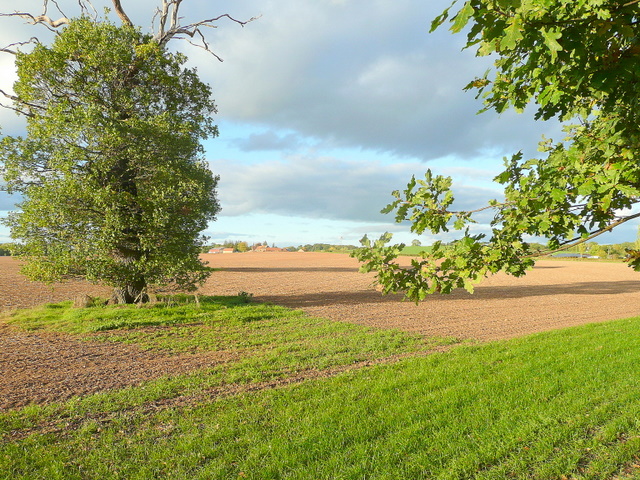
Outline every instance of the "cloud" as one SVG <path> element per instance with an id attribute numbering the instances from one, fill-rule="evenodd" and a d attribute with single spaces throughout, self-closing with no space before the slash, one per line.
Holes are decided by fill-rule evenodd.
<path id="1" fill-rule="evenodd" d="M 384 167 L 375 163 L 368 165 L 325 157 L 295 155 L 254 165 L 238 165 L 224 160 L 210 162 L 212 170 L 221 176 L 219 188 L 221 203 L 224 207 L 220 215 L 235 216 L 255 212 L 329 219 L 346 219 L 364 221 L 381 218 L 379 211 L 385 204 L 391 190 L 388 174 L 395 175 L 398 185 L 407 176 L 401 167 Z"/>
<path id="2" fill-rule="evenodd" d="M 257 151 L 267 151 L 271 150 L 280 151 L 293 151 L 299 149 L 305 145 L 305 143 L 298 134 L 292 133 L 281 135 L 272 130 L 260 133 L 252 133 L 244 138 L 237 138 L 230 141 L 231 144 L 242 151 L 248 152 Z"/>
<path id="3" fill-rule="evenodd" d="M 391 192 L 396 189 L 404 189 L 411 176 L 415 174 L 419 179 L 423 174 L 424 166 L 418 162 L 388 164 L 378 161 L 367 161 L 344 160 L 332 157 L 308 155 L 292 155 L 252 165 L 243 165 L 222 159 L 210 161 L 212 170 L 221 176 L 219 195 L 222 206 L 221 216 L 237 216 L 252 213 L 266 213 L 337 220 L 348 220 L 360 222 L 393 222 L 393 216 L 380 214 L 380 210 L 393 200 Z M 462 209 L 474 208 L 499 195 L 495 190 L 467 185 L 463 183 L 453 188 L 457 198 L 455 206 Z"/>
<path id="4" fill-rule="evenodd" d="M 259 19 L 242 28 L 229 20 L 219 20 L 217 29 L 208 31 L 211 48 L 226 61 L 221 63 L 207 53 L 184 42 L 175 42 L 172 47 L 184 50 L 191 58 L 190 65 L 197 66 L 204 80 L 213 86 L 222 119 L 262 126 L 267 134 L 238 143 L 239 148 L 249 150 L 292 149 L 304 137 L 338 146 L 390 152 L 400 157 L 428 160 L 448 154 L 469 158 L 490 148 L 507 153 L 523 148 L 533 152 L 541 133 L 558 137 L 557 125 L 532 122 L 531 115 L 476 113 L 480 106 L 471 93 L 462 91 L 463 86 L 487 68 L 490 60 L 475 58 L 472 51 L 461 52 L 465 35 L 451 35 L 445 27 L 433 34 L 428 33 L 430 21 L 450 4 L 449 0 L 420 1 L 416 0 L 284 0 L 269 2 L 224 0 L 212 6 L 210 2 L 197 0 L 183 3 L 184 23 L 227 13 L 242 20 L 261 14 Z M 49 35 L 45 29 L 27 25 L 15 18 L 4 18 L 0 40 L 6 42 L 27 38 L 34 33 Z M 155 6 L 133 3 L 125 7 L 130 16 L 147 31 Z M 40 0 L 25 0 L 20 6 L 26 10 L 40 11 Z M 76 2 L 62 1 L 63 9 L 73 15 L 79 13 Z M 268 132 L 285 130 L 291 134 L 277 139 Z M 111 3 L 103 0 L 95 3 L 98 12 Z M 6 132 L 12 121 L 9 117 L 1 117 Z M 11 67 L 0 65 L 3 70 L 10 71 Z"/>
<path id="5" fill-rule="evenodd" d="M 367 148 L 425 160 L 452 153 L 462 157 L 470 157 L 488 149 L 497 149 L 504 154 L 524 147 L 533 153 L 541 133 L 557 137 L 558 125 L 533 122 L 530 115 L 488 113 L 476 116 L 481 104 L 461 88 L 490 65 L 488 59 L 475 58 L 472 51 L 461 52 L 465 35 L 450 35 L 446 28 L 431 35 L 427 33 L 429 21 L 448 5 L 449 1 L 421 2 L 413 0 L 334 2 L 330 3 L 307 0 L 286 0 L 265 4 L 262 17 L 239 32 L 226 28 L 216 32 L 216 48 L 226 60 L 222 65 L 208 61 L 204 53 L 193 50 L 194 62 L 214 87 L 223 118 L 297 132 L 302 135 L 330 140 L 341 146 Z M 264 4 L 247 2 L 244 9 L 258 11 Z"/>

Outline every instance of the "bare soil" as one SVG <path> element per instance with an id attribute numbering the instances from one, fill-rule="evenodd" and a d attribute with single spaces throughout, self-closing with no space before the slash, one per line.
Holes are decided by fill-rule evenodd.
<path id="1" fill-rule="evenodd" d="M 309 314 L 381 328 L 395 328 L 427 335 L 487 341 L 514 337 L 547 330 L 640 315 L 640 275 L 621 263 L 606 263 L 587 261 L 542 261 L 525 277 L 518 279 L 501 274 L 486 279 L 478 286 L 474 295 L 459 291 L 449 296 L 432 296 L 419 306 L 404 300 L 399 295 L 383 296 L 372 286 L 373 276 L 358 273 L 358 262 L 346 255 L 317 253 L 245 253 L 241 254 L 207 254 L 202 257 L 217 269 L 201 290 L 201 294 L 234 295 L 242 291 L 254 294 L 254 299 L 302 309 Z M 68 336 L 39 332 L 25 332 L 4 326 L 0 328 L 0 409 L 14 408 L 30 403 L 46 403 L 88 393 L 134 385 L 159 376 L 174 375 L 225 361 L 214 353 L 204 355 L 167 355 L 145 352 L 134 346 L 89 342 Z M 80 282 L 71 282 L 50 287 L 24 278 L 15 259 L 0 256 L 0 311 L 71 299 L 81 293 L 97 296 L 109 296 L 109 289 Z"/>
<path id="2" fill-rule="evenodd" d="M 640 315 L 640 275 L 623 263 L 547 260 L 540 261 L 525 277 L 516 278 L 500 273 L 484 280 L 472 295 L 462 290 L 449 295 L 433 295 L 419 305 L 403 300 L 400 295 L 382 296 L 373 286 L 373 275 L 358 273 L 358 262 L 346 255 L 318 253 L 246 253 L 242 254 L 204 255 L 211 265 L 222 270 L 214 273 L 202 290 L 206 294 L 236 294 L 240 291 L 252 292 L 256 299 L 302 309 L 312 315 L 383 328 L 396 328 L 431 336 L 456 337 L 462 339 L 496 340 L 570 326 Z"/>

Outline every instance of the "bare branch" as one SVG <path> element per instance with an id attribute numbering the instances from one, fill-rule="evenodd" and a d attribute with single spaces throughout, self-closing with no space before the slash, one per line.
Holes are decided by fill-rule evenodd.
<path id="1" fill-rule="evenodd" d="M 204 45 L 196 43 L 192 41 L 187 39 L 188 43 L 199 48 L 203 49 L 209 53 L 222 63 L 223 59 L 214 52 L 213 51 L 209 49 L 208 44 L 203 40 Z M 201 33 L 199 34 L 204 38 Z M 173 37 L 176 38 L 181 38 L 179 37 Z"/>
<path id="2" fill-rule="evenodd" d="M 16 12 L 12 13 L 0 13 L 0 16 L 17 16 L 28 20 L 28 23 L 35 25 L 36 24 L 42 24 L 46 26 L 49 30 L 54 31 L 59 27 L 63 25 L 68 25 L 70 21 L 67 17 L 62 17 L 57 20 L 52 20 L 49 16 L 45 15 L 41 15 L 35 16 L 29 13 L 23 12 Z"/>
<path id="3" fill-rule="evenodd" d="M 64 17 L 68 17 L 61 9 L 59 5 L 56 0 L 51 0 L 51 1 L 56 7 L 56 8 L 60 14 Z M 43 11 L 43 15 L 47 15 L 48 1 L 50 0 L 43 0 L 43 6 L 44 10 Z"/>
<path id="4" fill-rule="evenodd" d="M 18 51 L 10 50 L 10 47 L 17 46 L 21 46 L 26 45 L 31 43 L 40 44 L 39 39 L 35 37 L 31 37 L 28 41 L 21 42 L 17 42 L 10 44 L 5 47 L 0 48 L 0 52 L 10 53 L 11 54 L 16 55 Z"/>
<path id="5" fill-rule="evenodd" d="M 20 110 L 16 108 L 9 105 L 6 105 L 2 103 L 0 103 L 0 108 L 4 108 L 10 110 L 12 110 L 17 113 L 23 115 L 30 117 L 32 117 L 35 115 L 34 114 Z"/>
<path id="6" fill-rule="evenodd" d="M 32 117 L 35 115 L 29 112 L 23 111 L 13 106 L 8 105 L 4 105 L 6 104 L 0 102 L 0 107 L 3 108 L 7 109 L 12 110 L 17 113 L 25 116 Z M 4 92 L 0 90 L 0 93 L 5 94 L 3 95 L 7 96 Z"/>
<path id="7" fill-rule="evenodd" d="M 116 12 L 119 17 L 123 23 L 129 26 L 133 26 L 133 24 L 122 8 L 120 0 L 113 0 L 113 4 Z"/>
<path id="8" fill-rule="evenodd" d="M 17 96 L 9 94 L 0 89 L 0 94 L 1 94 L 5 97 L 15 102 L 19 102 L 19 98 Z"/>
<path id="9" fill-rule="evenodd" d="M 223 60 L 211 50 L 209 44 L 206 42 L 205 37 L 201 30 L 202 27 L 217 28 L 216 22 L 224 18 L 243 26 L 259 17 L 253 17 L 246 21 L 239 20 L 227 14 L 222 15 L 183 26 L 180 26 L 179 8 L 183 0 L 163 0 L 162 9 L 156 12 L 156 16 L 159 16 L 159 24 L 158 31 L 153 39 L 162 46 L 166 45 L 170 40 L 175 38 L 180 39 L 199 37 L 201 43 L 196 43 L 187 39 L 189 43 L 205 50 L 221 61 Z M 170 25 L 167 30 L 167 20 L 170 14 L 171 18 Z"/>
<path id="10" fill-rule="evenodd" d="M 182 1 L 183 0 L 172 0 L 171 2 L 173 5 L 173 9 L 171 21 L 171 30 L 176 29 L 174 28 L 179 28 L 179 19 L 178 14 L 180 5 Z"/>
<path id="11" fill-rule="evenodd" d="M 98 15 L 96 10 L 95 8 L 89 0 L 78 0 L 78 3 L 80 7 L 82 13 L 93 18 L 95 20 L 96 20 Z M 90 7 L 93 12 L 93 13 L 90 12 L 88 7 Z"/>

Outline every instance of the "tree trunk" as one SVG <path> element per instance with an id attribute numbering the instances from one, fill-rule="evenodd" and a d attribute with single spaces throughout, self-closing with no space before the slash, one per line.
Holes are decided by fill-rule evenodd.
<path id="1" fill-rule="evenodd" d="M 149 301 L 149 297 L 146 291 L 146 282 L 143 280 L 139 280 L 127 285 L 114 288 L 110 302 L 114 304 L 122 304 L 145 303 Z"/>
<path id="2" fill-rule="evenodd" d="M 147 282 L 143 275 L 139 273 L 135 273 L 135 263 L 143 256 L 137 248 L 130 248 L 134 246 L 138 248 L 139 240 L 135 235 L 124 239 L 129 241 L 129 245 L 126 247 L 121 246 L 115 254 L 115 259 L 127 270 L 131 273 L 131 277 L 120 285 L 115 287 L 109 303 L 118 304 L 147 303 L 149 298 L 146 292 Z"/>

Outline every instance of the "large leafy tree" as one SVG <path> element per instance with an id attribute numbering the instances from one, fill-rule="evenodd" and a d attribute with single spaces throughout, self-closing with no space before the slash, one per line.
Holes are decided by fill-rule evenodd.
<path id="1" fill-rule="evenodd" d="M 201 232 L 220 210 L 215 191 L 217 180 L 203 160 L 201 140 L 218 134 L 211 117 L 216 112 L 210 88 L 199 79 L 195 71 L 184 66 L 185 56 L 166 50 L 169 39 L 196 33 L 201 23 L 179 27 L 177 11 L 180 1 L 164 0 L 157 35 L 144 35 L 131 23 L 117 0 L 113 0 L 122 25 L 88 16 L 88 8 L 79 18 L 53 21 L 45 15 L 14 14 L 57 30 L 51 46 L 38 42 L 27 52 L 15 51 L 18 76 L 11 99 L 13 109 L 27 118 L 27 134 L 23 137 L 4 137 L 0 144 L 0 169 L 8 190 L 20 192 L 25 199 L 7 220 L 14 238 L 20 241 L 25 273 L 33 279 L 51 281 L 77 276 L 114 286 L 113 302 L 121 303 L 144 302 L 149 286 L 168 285 L 191 290 L 209 276 L 209 269 L 197 258 L 204 240 Z M 171 5 L 174 9 L 171 23 L 166 23 Z"/>
<path id="2" fill-rule="evenodd" d="M 640 216 L 630 210 L 640 199 L 640 0 L 469 0 L 462 3 L 454 14 L 450 8 L 432 22 L 432 30 L 448 22 L 453 33 L 467 31 L 467 48 L 474 48 L 479 56 L 494 55 L 494 68 L 483 77 L 470 82 L 466 89 L 476 90 L 485 102 L 485 108 L 501 112 L 511 108 L 519 110 L 533 103 L 538 119 L 558 118 L 565 123 L 566 138 L 556 143 L 546 140 L 540 143 L 542 158 L 524 159 L 519 152 L 505 162 L 505 170 L 494 180 L 504 186 L 504 199 L 472 211 L 455 211 L 450 177 L 437 176 L 428 171 L 423 179 L 412 179 L 405 190 L 392 192 L 395 199 L 383 212 L 395 212 L 397 222 L 411 221 L 411 231 L 418 234 L 428 231 L 437 234 L 453 229 L 461 231 L 461 238 L 446 246 L 438 242 L 409 268 L 398 267 L 396 259 L 402 245 L 389 245 L 392 236 L 386 234 L 376 241 L 363 238 L 363 247 L 354 255 L 363 262 L 362 271 L 374 271 L 385 292 L 404 292 L 411 300 L 420 301 L 432 292 L 448 293 L 457 287 L 473 291 L 473 284 L 486 275 L 502 270 L 517 276 L 524 275 L 537 256 L 588 241 Z M 477 213 L 493 211 L 490 234 L 473 234 L 469 228 Z M 536 252 L 526 240 L 534 235 L 549 238 L 547 252 Z M 640 254 L 630 251 L 630 266 L 640 270 Z"/>

